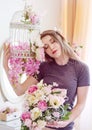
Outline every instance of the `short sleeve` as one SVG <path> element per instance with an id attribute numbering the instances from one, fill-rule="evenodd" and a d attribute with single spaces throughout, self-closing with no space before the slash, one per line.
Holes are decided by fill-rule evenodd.
<path id="1" fill-rule="evenodd" d="M 40 81 L 42 78 L 43 80 L 44 70 L 44 62 L 40 64 L 37 76 L 37 80 Z"/>
<path id="2" fill-rule="evenodd" d="M 91 85 L 90 84 L 90 78 L 89 69 L 87 65 L 83 64 L 82 64 L 81 68 L 78 74 L 78 84 L 77 82 L 78 87 L 87 86 Z"/>

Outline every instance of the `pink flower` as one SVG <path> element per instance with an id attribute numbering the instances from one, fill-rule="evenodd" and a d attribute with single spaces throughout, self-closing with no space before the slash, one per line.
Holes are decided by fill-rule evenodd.
<path id="1" fill-rule="evenodd" d="M 36 85 L 31 86 L 28 90 L 28 93 L 31 94 L 35 92 L 38 88 Z"/>
<path id="2" fill-rule="evenodd" d="M 39 109 L 42 109 L 40 110 L 45 111 L 47 109 L 47 105 L 46 101 L 39 101 L 37 105 Z"/>
<path id="3" fill-rule="evenodd" d="M 41 46 L 40 48 L 37 48 L 36 51 L 36 58 L 37 60 L 44 61 L 45 59 L 44 54 L 44 50 Z"/>
<path id="4" fill-rule="evenodd" d="M 25 121 L 26 119 L 30 119 L 30 112 L 24 112 L 21 116 L 21 120 Z"/>
<path id="5" fill-rule="evenodd" d="M 30 19 L 31 23 L 35 25 L 35 24 L 39 23 L 39 19 L 38 15 L 34 14 L 30 16 Z"/>
<path id="6" fill-rule="evenodd" d="M 38 71 L 40 63 L 39 61 L 35 61 L 35 63 L 33 59 L 30 59 L 26 62 L 25 67 L 25 71 L 27 74 L 28 75 L 32 75 L 36 72 Z"/>
<path id="7" fill-rule="evenodd" d="M 32 123 L 32 121 L 30 119 L 26 119 L 24 123 L 26 125 L 24 126 L 31 127 Z"/>
<path id="8" fill-rule="evenodd" d="M 53 112 L 53 116 L 57 118 L 59 118 L 60 114 L 59 112 Z"/>

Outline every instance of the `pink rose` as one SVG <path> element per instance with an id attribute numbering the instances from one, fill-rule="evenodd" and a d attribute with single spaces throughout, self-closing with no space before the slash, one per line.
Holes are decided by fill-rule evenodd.
<path id="1" fill-rule="evenodd" d="M 30 16 L 30 19 L 31 23 L 35 25 L 35 24 L 39 23 L 39 16 L 35 14 L 34 14 Z"/>
<path id="2" fill-rule="evenodd" d="M 31 127 L 32 125 L 32 121 L 30 119 L 26 119 L 24 123 L 26 125 L 24 126 Z"/>
<path id="3" fill-rule="evenodd" d="M 24 112 L 21 116 L 21 120 L 25 121 L 26 119 L 30 119 L 30 112 Z"/>
<path id="4" fill-rule="evenodd" d="M 33 93 L 38 89 L 36 85 L 31 86 L 28 90 L 28 93 L 31 94 Z"/>
<path id="5" fill-rule="evenodd" d="M 47 109 L 47 105 L 46 101 L 39 101 L 38 104 L 38 108 L 42 110 L 43 111 L 45 111 Z"/>

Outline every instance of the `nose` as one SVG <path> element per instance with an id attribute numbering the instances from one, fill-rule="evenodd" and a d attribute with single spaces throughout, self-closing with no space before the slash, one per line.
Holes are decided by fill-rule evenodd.
<path id="1" fill-rule="evenodd" d="M 49 44 L 50 49 L 52 50 L 54 47 L 54 45 L 53 44 Z"/>

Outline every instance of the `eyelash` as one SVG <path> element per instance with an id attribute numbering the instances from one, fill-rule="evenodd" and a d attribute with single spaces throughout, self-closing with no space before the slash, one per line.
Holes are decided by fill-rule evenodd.
<path id="1" fill-rule="evenodd" d="M 44 46 L 44 49 L 48 49 L 48 46 Z"/>
<path id="2" fill-rule="evenodd" d="M 44 46 L 44 49 L 48 49 L 49 45 L 45 45 L 47 46 Z M 52 44 L 56 41 L 54 40 L 50 43 Z"/>

